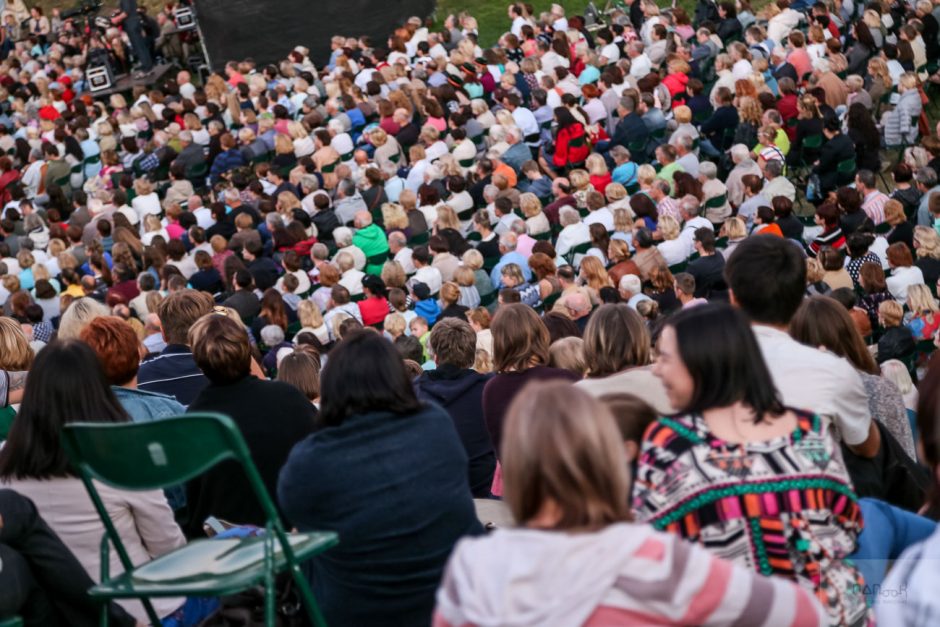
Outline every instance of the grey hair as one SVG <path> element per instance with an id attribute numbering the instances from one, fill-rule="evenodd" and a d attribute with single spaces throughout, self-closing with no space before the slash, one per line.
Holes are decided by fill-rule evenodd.
<path id="1" fill-rule="evenodd" d="M 709 161 L 705 161 L 699 164 L 699 174 L 710 180 L 717 178 L 717 165 Z"/>
<path id="2" fill-rule="evenodd" d="M 559 221 L 562 226 L 569 226 L 580 222 L 580 215 L 577 210 L 569 206 L 563 206 L 559 212 Z"/>
<path id="3" fill-rule="evenodd" d="M 348 227 L 343 226 L 341 227 L 337 227 L 333 232 L 333 237 L 335 242 L 338 247 L 343 248 L 352 245 L 352 230 Z"/>
<path id="4" fill-rule="evenodd" d="M 926 187 L 934 187 L 937 183 L 937 172 L 931 167 L 925 166 L 918 169 L 915 174 L 915 180 Z"/>

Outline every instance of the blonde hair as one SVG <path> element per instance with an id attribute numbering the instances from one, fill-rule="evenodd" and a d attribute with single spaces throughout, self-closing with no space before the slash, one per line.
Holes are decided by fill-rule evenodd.
<path id="1" fill-rule="evenodd" d="M 490 373 L 493 372 L 494 367 L 492 357 L 489 352 L 483 349 L 476 349 L 474 363 L 472 369 L 482 374 Z"/>
<path id="2" fill-rule="evenodd" d="M 390 313 L 384 320 L 383 327 L 386 332 L 393 337 L 398 337 L 404 334 L 406 327 L 405 317 L 398 313 Z"/>
<path id="3" fill-rule="evenodd" d="M 681 105 L 674 108 L 673 112 L 676 122 L 680 124 L 687 124 L 691 122 L 692 118 L 692 111 L 687 105 Z"/>
<path id="4" fill-rule="evenodd" d="M 899 360 L 895 359 L 890 359 L 881 364 L 881 372 L 883 377 L 896 385 L 903 397 L 917 390 L 914 384 L 907 366 Z"/>
<path id="5" fill-rule="evenodd" d="M 555 383 L 532 383 L 516 396 L 509 408 L 504 426 L 501 456 L 505 499 L 516 521 L 522 525 L 534 519 L 549 500 L 557 504 L 560 516 L 555 528 L 559 530 L 598 530 L 608 525 L 628 520 L 629 474 L 622 438 L 610 410 L 601 402 L 577 387 Z"/>
<path id="6" fill-rule="evenodd" d="M 17 321 L 8 317 L 0 317 L 0 369 L 11 371 L 28 371 L 34 357 L 34 353 L 27 337 Z"/>
<path id="7" fill-rule="evenodd" d="M 647 186 L 651 185 L 658 175 L 654 167 L 648 164 L 642 164 L 637 169 L 636 177 L 639 184 Z"/>
<path id="8" fill-rule="evenodd" d="M 907 296 L 907 308 L 914 314 L 931 313 L 935 313 L 939 311 L 937 303 L 928 287 L 924 284 L 913 284 L 908 287 Z"/>
<path id="9" fill-rule="evenodd" d="M 519 205 L 521 210 L 526 218 L 531 218 L 536 216 L 542 212 L 542 204 L 536 195 L 530 192 L 527 192 L 520 195 L 519 200 Z"/>
<path id="10" fill-rule="evenodd" d="M 455 271 L 453 277 L 457 285 L 463 287 L 471 287 L 475 286 L 475 275 L 472 269 L 465 265 L 460 265 Z"/>
<path id="11" fill-rule="evenodd" d="M 739 217 L 733 217 L 726 220 L 723 225 L 724 235 L 730 239 L 739 239 L 747 236 L 747 231 L 745 222 Z"/>
<path id="12" fill-rule="evenodd" d="M 454 209 L 448 205 L 439 205 L 436 209 L 437 218 L 436 219 L 434 225 L 437 231 L 448 228 L 459 231 L 461 227 L 460 221 Z"/>
<path id="13" fill-rule="evenodd" d="M 903 318 L 903 306 L 895 301 L 884 301 L 878 305 L 878 314 L 883 322 L 883 326 L 888 327 L 892 327 L 899 326 Z"/>
<path id="14" fill-rule="evenodd" d="M 111 315 L 109 309 L 103 304 L 89 297 L 83 297 L 73 301 L 62 315 L 58 332 L 57 339 L 78 339 L 84 327 L 94 319 L 98 317 Z"/>
<path id="15" fill-rule="evenodd" d="M 322 314 L 318 306 L 310 300 L 304 299 L 298 303 L 297 310 L 298 318 L 302 326 L 314 329 L 316 329 L 324 325 Z"/>
<path id="16" fill-rule="evenodd" d="M 407 214 L 403 207 L 399 204 L 393 203 L 384 203 L 381 208 L 383 223 L 386 231 L 390 231 L 398 229 L 405 229 L 409 227 L 409 222 Z"/>
<path id="17" fill-rule="evenodd" d="M 806 263 L 806 277 L 807 285 L 821 281 L 823 278 L 825 273 L 821 264 L 816 258 L 807 258 Z"/>
<path id="18" fill-rule="evenodd" d="M 587 171 L 580 169 L 574 169 L 569 174 L 569 181 L 574 188 L 580 191 L 590 186 L 590 177 Z"/>
<path id="19" fill-rule="evenodd" d="M 604 287 L 612 286 L 611 280 L 602 262 L 596 257 L 592 255 L 587 255 L 582 259 L 580 270 L 588 287 L 598 290 Z"/>
<path id="20" fill-rule="evenodd" d="M 477 249 L 469 249 L 462 255 L 462 264 L 474 271 L 481 269 L 484 263 L 482 255 Z"/>
<path id="21" fill-rule="evenodd" d="M 935 229 L 928 226 L 919 225 L 914 228 L 913 240 L 917 243 L 916 251 L 918 258 L 927 257 L 936 259 L 940 259 L 940 236 Z"/>
<path id="22" fill-rule="evenodd" d="M 673 217 L 669 215 L 664 215 L 659 218 L 657 225 L 657 229 L 665 240 L 674 240 L 678 238 L 680 231 L 680 226 L 677 220 Z"/>
<path id="23" fill-rule="evenodd" d="M 585 162 L 585 166 L 588 172 L 592 176 L 602 176 L 608 174 L 608 169 L 603 157 L 599 154 L 595 153 L 591 153 L 587 158 Z"/>

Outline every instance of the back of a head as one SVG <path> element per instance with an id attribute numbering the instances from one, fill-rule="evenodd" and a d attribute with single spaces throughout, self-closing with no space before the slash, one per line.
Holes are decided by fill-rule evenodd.
<path id="1" fill-rule="evenodd" d="M 437 365 L 449 364 L 464 369 L 472 367 L 475 358 L 476 344 L 476 334 L 466 321 L 456 318 L 446 318 L 441 320 L 432 328 L 429 340 L 429 346 Z"/>
<path id="2" fill-rule="evenodd" d="M 548 361 L 548 352 L 550 341 L 549 333 L 542 321 L 530 306 L 519 303 L 500 306 L 492 320 L 491 331 L 493 335 L 494 365 L 498 372 L 525 370 L 535 365 L 545 365 Z"/>
<path id="3" fill-rule="evenodd" d="M 72 302 L 61 316 L 57 338 L 62 339 L 77 339 L 85 325 L 95 318 L 102 316 L 108 316 L 110 312 L 106 306 L 90 297 L 82 297 Z"/>
<path id="4" fill-rule="evenodd" d="M 638 314 L 625 304 L 605 304 L 595 310 L 588 323 L 583 335 L 585 359 L 588 365 L 588 376 L 594 378 L 608 376 L 628 368 L 648 365 L 650 358 L 650 338 L 649 331 Z"/>
<path id="5" fill-rule="evenodd" d="M 60 440 L 63 425 L 75 422 L 127 422 L 129 418 L 115 397 L 93 350 L 86 344 L 76 339 L 53 341 L 40 351 L 33 362 L 25 387 L 20 409 L 8 435 L 6 444 L 0 451 L 0 478 L 45 479 L 68 476 L 73 472 Z"/>
<path id="6" fill-rule="evenodd" d="M 107 378 L 112 385 L 123 385 L 133 380 L 139 369 L 140 356 L 139 349 L 140 343 L 134 330 L 128 323 L 118 317 L 102 316 L 91 321 L 80 333 L 80 339 L 91 347 L 95 352 Z"/>
<path id="7" fill-rule="evenodd" d="M 226 316 L 218 315 L 206 315 L 195 322 L 188 331 L 188 340 L 196 363 L 210 381 L 217 384 L 233 383 L 249 374 L 251 366 L 251 347 L 247 332 L 242 324 Z"/>
<path id="8" fill-rule="evenodd" d="M 768 235 L 756 235 L 747 238 L 737 245 L 726 264 L 724 273 L 735 302 L 753 322 L 776 325 L 787 325 L 802 301 L 805 292 L 806 266 L 796 247 L 785 239 Z"/>
<path id="9" fill-rule="evenodd" d="M 555 530 L 580 529 L 597 530 L 628 518 L 629 476 L 621 438 L 611 413 L 603 404 L 575 386 L 555 383 L 530 383 L 518 393 L 509 407 L 504 427 L 501 456 L 505 498 L 516 521 L 521 525 L 535 518 L 550 498 L 558 507 L 560 515 Z"/>
<path id="10" fill-rule="evenodd" d="M 845 358 L 857 368 L 870 374 L 879 374 L 878 366 L 851 318 L 846 307 L 840 302 L 828 296 L 814 296 L 805 300 L 792 318 L 789 328 L 790 335 L 798 341 L 809 346 L 822 347 L 841 357 Z"/>
<path id="11" fill-rule="evenodd" d="M 337 426 L 354 415 L 375 412 L 388 412 L 399 415 L 406 415 L 418 411 L 421 406 L 416 397 L 409 377 L 401 358 L 393 345 L 381 335 L 368 330 L 351 332 L 332 350 L 321 377 L 321 409 L 317 420 L 326 427 Z"/>
<path id="12" fill-rule="evenodd" d="M 170 294 L 160 302 L 157 313 L 161 321 L 165 341 L 169 344 L 188 345 L 188 340 L 187 336 L 190 329 L 200 318 L 212 312 L 214 301 L 208 293 L 190 289 L 184 289 Z"/>

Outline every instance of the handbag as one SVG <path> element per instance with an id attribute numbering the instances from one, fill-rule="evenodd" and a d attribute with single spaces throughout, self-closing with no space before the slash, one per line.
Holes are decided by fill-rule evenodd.
<path id="1" fill-rule="evenodd" d="M 875 457 L 871 458 L 862 457 L 852 452 L 843 442 L 842 450 L 846 468 L 851 478 L 856 494 L 860 497 L 870 497 L 879 499 L 906 510 L 917 512 L 924 503 L 930 486 L 929 471 L 910 458 L 893 436 L 881 422 L 874 421 L 880 433 L 881 445 Z"/>

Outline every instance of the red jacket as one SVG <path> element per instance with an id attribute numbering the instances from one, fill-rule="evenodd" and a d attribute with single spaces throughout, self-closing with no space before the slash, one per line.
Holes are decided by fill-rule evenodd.
<path id="1" fill-rule="evenodd" d="M 386 317 L 389 313 L 389 307 L 387 299 L 377 296 L 373 296 L 357 303 L 363 321 L 363 325 L 368 326 L 374 325 L 383 322 Z"/>
<path id="2" fill-rule="evenodd" d="M 579 164 L 585 161 L 591 149 L 587 136 L 581 123 L 577 122 L 567 127 L 559 130 L 557 134 L 553 164 L 560 168 L 572 164 Z M 570 146 L 572 142 L 580 145 Z"/>

